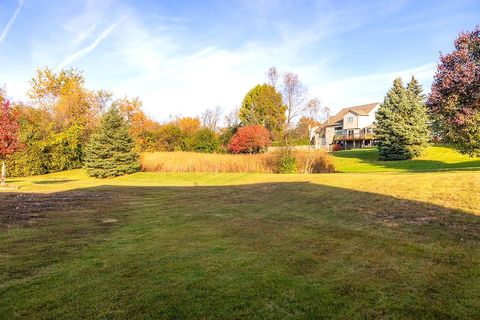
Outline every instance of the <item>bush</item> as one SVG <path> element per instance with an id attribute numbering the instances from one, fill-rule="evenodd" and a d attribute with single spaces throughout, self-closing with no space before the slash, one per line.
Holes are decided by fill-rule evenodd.
<path id="1" fill-rule="evenodd" d="M 79 168 L 82 166 L 82 147 L 81 140 L 83 131 L 83 127 L 78 125 L 74 125 L 62 132 L 52 135 L 48 145 L 50 155 L 49 168 L 48 172 L 55 172 Z"/>
<path id="2" fill-rule="evenodd" d="M 300 173 L 310 174 L 323 173 L 331 173 L 335 172 L 335 168 L 333 160 L 331 156 L 327 152 L 320 150 L 316 150 L 314 151 L 297 151 L 294 153 L 297 161 L 297 172 Z"/>
<path id="3" fill-rule="evenodd" d="M 191 146 L 193 151 L 197 152 L 206 153 L 212 153 L 216 152 L 219 148 L 220 143 L 215 133 L 211 129 L 205 128 L 196 132 L 192 140 L 192 144 Z"/>
<path id="4" fill-rule="evenodd" d="M 271 135 L 269 131 L 264 127 L 259 125 L 249 125 L 251 126 L 240 127 L 237 131 L 233 136 L 229 144 L 228 148 L 230 152 L 235 153 L 258 153 L 265 150 L 269 146 L 271 142 Z"/>
<path id="5" fill-rule="evenodd" d="M 179 127 L 173 124 L 166 124 L 161 127 L 156 134 L 157 136 L 157 145 L 158 150 L 165 151 L 173 151 L 184 150 L 185 146 L 184 138 L 185 139 L 184 135 Z"/>
<path id="6" fill-rule="evenodd" d="M 9 159 L 8 170 L 12 176 L 24 176 L 37 175 L 79 168 L 82 166 L 82 153 L 83 147 L 82 143 L 84 128 L 78 125 L 74 125 L 56 134 L 51 127 L 41 128 L 39 126 L 23 121 L 21 128 L 21 135 L 22 148 Z"/>
<path id="7" fill-rule="evenodd" d="M 276 164 L 275 173 L 286 174 L 298 173 L 297 172 L 297 161 L 294 155 L 290 150 L 286 149 L 284 150 L 278 151 L 276 154 Z"/>

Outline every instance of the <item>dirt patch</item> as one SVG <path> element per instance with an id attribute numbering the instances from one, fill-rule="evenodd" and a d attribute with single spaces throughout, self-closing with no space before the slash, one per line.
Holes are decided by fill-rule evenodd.
<path id="1" fill-rule="evenodd" d="M 51 212 L 57 212 L 67 214 L 84 209 L 94 208 L 99 202 L 108 203 L 108 198 L 112 197 L 111 192 L 95 191 L 74 191 L 70 192 L 47 194 L 23 193 L 0 193 L 0 227 L 7 227 L 11 225 L 26 225 L 33 224 L 45 217 L 45 215 Z"/>

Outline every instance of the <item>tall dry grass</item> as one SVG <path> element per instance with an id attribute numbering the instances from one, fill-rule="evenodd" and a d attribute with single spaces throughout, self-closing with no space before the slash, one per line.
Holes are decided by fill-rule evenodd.
<path id="1" fill-rule="evenodd" d="M 278 153 L 250 154 L 207 154 L 191 152 L 149 152 L 141 154 L 141 162 L 142 170 L 147 172 L 184 173 L 192 172 L 209 173 L 277 173 Z M 326 153 L 322 151 L 294 151 L 293 153 L 297 161 L 297 167 L 298 173 L 311 173 L 334 172 L 333 162 L 330 156 Z"/>
<path id="2" fill-rule="evenodd" d="M 295 157 L 297 162 L 297 173 L 331 173 L 335 172 L 335 168 L 334 164 L 333 159 L 327 152 L 319 150 L 313 151 L 292 151 Z"/>

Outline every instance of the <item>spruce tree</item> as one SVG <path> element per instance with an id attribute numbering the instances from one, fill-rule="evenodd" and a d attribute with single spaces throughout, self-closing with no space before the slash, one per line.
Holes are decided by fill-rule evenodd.
<path id="1" fill-rule="evenodd" d="M 412 81 L 405 88 L 400 78 L 395 79 L 392 87 L 388 92 L 376 115 L 376 134 L 378 141 L 379 156 L 380 160 L 404 160 L 411 159 L 420 155 L 428 144 L 429 138 L 429 133 L 427 121 L 427 117 L 422 90 L 416 79 L 412 77 Z"/>
<path id="2" fill-rule="evenodd" d="M 431 130 L 429 124 L 429 120 L 426 103 L 425 104 L 426 97 L 423 93 L 422 87 L 416 79 L 412 76 L 411 80 L 407 85 L 407 90 L 411 100 L 410 107 L 410 116 L 406 119 L 410 129 L 409 132 L 409 144 L 407 144 L 407 148 L 412 157 L 417 157 L 421 155 L 429 144 L 431 137 Z"/>
<path id="3" fill-rule="evenodd" d="M 128 126 L 125 120 L 121 116 L 116 108 L 111 108 L 103 117 L 100 125 L 98 129 L 91 137 L 85 151 L 84 163 L 89 175 L 100 178 L 113 177 L 136 172 L 140 169 L 138 155 L 134 150 L 134 142 L 128 131 Z"/>

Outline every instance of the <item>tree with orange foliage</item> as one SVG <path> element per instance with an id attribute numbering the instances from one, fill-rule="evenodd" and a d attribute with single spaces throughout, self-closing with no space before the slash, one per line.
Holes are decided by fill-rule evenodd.
<path id="1" fill-rule="evenodd" d="M 228 150 L 233 153 L 257 153 L 263 150 L 268 147 L 271 143 L 271 133 L 264 127 L 260 125 L 249 125 L 251 126 L 240 127 L 237 131 L 233 136 L 228 146 Z"/>
<path id="2" fill-rule="evenodd" d="M 177 117 L 172 123 L 179 127 L 184 134 L 188 136 L 192 136 L 193 135 L 200 129 L 201 125 L 200 119 L 197 117 Z"/>
<path id="3" fill-rule="evenodd" d="M 143 102 L 138 98 L 130 99 L 126 97 L 116 100 L 112 105 L 116 108 L 129 125 L 129 133 L 133 138 L 135 142 L 136 150 L 140 152 L 151 149 L 150 145 L 152 138 L 160 128 L 160 124 L 152 120 L 142 109 Z"/>

